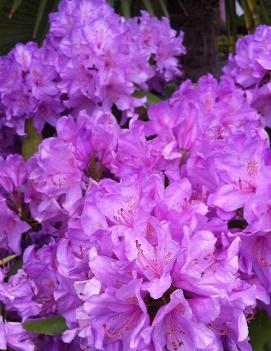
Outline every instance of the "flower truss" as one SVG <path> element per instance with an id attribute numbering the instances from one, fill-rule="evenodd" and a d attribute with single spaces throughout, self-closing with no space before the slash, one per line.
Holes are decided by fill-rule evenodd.
<path id="1" fill-rule="evenodd" d="M 186 79 L 170 98 L 150 106 L 143 116 L 140 112 L 147 102 L 134 94 L 139 91 L 161 91 L 167 83 L 180 74 L 177 56 L 185 52 L 180 35 L 171 29 L 167 20 L 158 20 L 143 12 L 139 18 L 124 21 L 103 0 L 63 0 L 58 11 L 50 16 L 50 31 L 41 49 L 33 43 L 19 44 L 6 56 L 1 58 L 0 75 L 1 146 L 0 173 L 0 293 L 1 308 L 0 329 L 0 349 L 19 351 L 166 351 L 252 351 L 248 334 L 248 325 L 258 309 L 269 310 L 271 287 L 271 160 L 268 135 L 265 130 L 264 115 L 251 97 L 268 71 L 265 44 L 262 58 L 258 47 L 270 30 L 265 26 L 239 44 L 236 56 L 232 57 L 220 82 L 210 75 L 203 76 L 196 85 Z M 39 131 L 50 125 L 55 127 L 55 134 L 44 138 L 35 153 L 26 161 L 17 152 L 26 121 L 30 117 Z M 65 319 L 65 327 L 61 333 L 37 331 L 37 323 Z M 258 52 L 251 59 L 242 50 L 242 42 Z"/>

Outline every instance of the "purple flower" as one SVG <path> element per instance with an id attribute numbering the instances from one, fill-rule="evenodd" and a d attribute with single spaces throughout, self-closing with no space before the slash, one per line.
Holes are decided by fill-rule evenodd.
<path id="1" fill-rule="evenodd" d="M 29 335 L 22 327 L 20 323 L 14 322 L 4 322 L 2 316 L 0 318 L 0 345 L 1 349 L 5 350 L 9 347 L 16 351 L 34 351 L 35 347 L 34 343 L 31 339 Z"/>
<path id="2" fill-rule="evenodd" d="M 249 97 L 251 103 L 263 116 L 263 122 L 265 125 L 270 126 L 270 82 L 269 72 L 271 67 L 269 58 L 271 50 L 270 44 L 271 30 L 269 26 L 261 25 L 256 29 L 255 33 L 246 36 L 238 40 L 235 55 L 230 55 L 228 64 L 223 69 L 225 75 L 231 76 L 237 84 L 241 86 L 246 92 Z"/>
<path id="3" fill-rule="evenodd" d="M 239 40 L 237 44 L 236 55 L 231 55 L 229 59 L 229 64 L 224 68 L 224 72 L 233 76 L 237 83 L 241 85 L 245 88 L 250 87 L 261 82 L 265 75 L 267 71 L 271 68 L 269 60 L 269 53 L 271 49 L 269 44 L 269 40 L 271 35 L 270 27 L 263 25 L 257 28 L 255 34 L 249 35 Z"/>
<path id="4" fill-rule="evenodd" d="M 165 347 L 169 350 L 205 350 L 212 345 L 214 337 L 215 337 L 211 330 L 207 328 L 204 324 L 193 321 L 192 311 L 181 290 L 177 290 L 170 295 L 170 302 L 166 305 L 161 307 L 156 315 L 152 324 L 152 341 L 156 350 L 163 351 Z"/>
<path id="5" fill-rule="evenodd" d="M 93 344 L 97 349 L 102 348 L 108 348 L 114 343 L 119 349 L 122 348 L 126 350 L 140 349 L 144 344 L 143 338 L 141 334 L 144 329 L 149 325 L 149 318 L 140 291 L 140 281 L 135 280 L 119 289 L 105 291 L 105 293 L 98 296 L 96 295 L 91 296 L 84 304 L 84 309 L 89 316 L 89 321 L 90 325 L 89 330 L 86 336 L 89 342 Z"/>
<path id="6" fill-rule="evenodd" d="M 138 17 L 128 20 L 116 14 L 105 0 L 62 0 L 58 12 L 50 14 L 50 30 L 41 47 L 33 43 L 19 44 L 0 60 L 0 297 L 1 303 L 0 330 L 0 349 L 28 350 L 141 351 L 185 350 L 190 351 L 251 350 L 248 333 L 248 323 L 260 308 L 270 309 L 271 273 L 270 242 L 270 174 L 271 156 L 268 136 L 264 128 L 270 116 L 269 47 L 270 27 L 260 26 L 255 33 L 238 41 L 236 54 L 232 55 L 220 81 L 207 74 L 194 85 L 189 79 L 183 82 L 173 96 L 147 108 L 147 97 L 137 98 L 143 91 L 164 93 L 165 84 L 181 74 L 178 57 L 185 53 L 182 34 L 171 29 L 168 20 L 154 18 L 144 12 Z M 17 143 L 25 132 L 25 121 L 31 118 L 40 133 L 48 122 L 57 133 L 43 139 L 33 156 L 27 162 L 18 154 L 11 153 L 18 149 Z M 27 320 L 45 319 L 57 315 L 64 317 L 68 328 L 62 335 L 54 336 L 28 334 L 21 325 Z"/>
<path id="7" fill-rule="evenodd" d="M 0 184 L 4 191 L 8 193 L 12 193 L 15 189 L 20 189 L 20 188 L 23 184 L 23 183 L 26 179 L 27 172 L 25 163 L 21 155 L 15 155 L 9 154 L 11 155 L 7 156 L 5 160 L 0 158 Z"/>
<path id="8" fill-rule="evenodd" d="M 0 219 L 1 223 L 0 234 L 0 247 L 8 250 L 17 254 L 21 254 L 21 247 L 20 243 L 21 243 L 22 234 L 28 231 L 30 228 L 29 224 L 21 220 L 14 212 L 9 209 L 7 205 L 4 197 L 0 195 Z"/>
<path id="9" fill-rule="evenodd" d="M 231 211 L 243 207 L 248 201 L 254 197 L 256 193 L 260 194 L 262 193 L 265 181 L 270 171 L 269 167 L 265 166 L 264 157 L 264 150 L 268 147 L 266 138 L 263 140 L 257 136 L 254 140 L 245 138 L 241 144 L 241 136 L 239 136 L 239 151 L 237 148 L 235 152 L 224 153 L 215 161 L 218 172 L 218 175 L 223 182 L 221 187 L 219 187 L 215 194 L 212 194 L 209 198 L 209 203 L 219 207 L 226 211 Z M 235 138 L 234 142 L 238 142 Z"/>

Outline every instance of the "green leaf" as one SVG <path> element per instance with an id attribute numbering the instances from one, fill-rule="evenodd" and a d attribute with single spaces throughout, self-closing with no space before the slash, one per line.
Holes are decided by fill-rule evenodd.
<path id="1" fill-rule="evenodd" d="M 39 145 L 42 140 L 42 137 L 37 131 L 33 125 L 33 120 L 31 119 L 27 119 L 26 122 L 25 127 L 25 131 L 27 135 L 25 139 L 23 140 L 22 145 L 22 154 L 25 160 L 28 160 L 37 150 Z"/>
<path id="2" fill-rule="evenodd" d="M 260 0 L 260 2 L 261 12 L 264 18 L 266 24 L 269 24 L 270 23 L 270 19 L 268 13 L 268 12 L 265 5 L 264 0 Z"/>
<path id="3" fill-rule="evenodd" d="M 170 83 L 166 85 L 165 88 L 163 96 L 163 98 L 166 98 L 167 99 L 171 97 L 175 91 L 177 86 L 175 85 L 177 84 L 171 83 Z"/>
<path id="4" fill-rule="evenodd" d="M 150 14 L 154 15 L 154 9 L 151 3 L 151 0 L 143 0 L 143 3 L 146 9 Z"/>
<path id="5" fill-rule="evenodd" d="M 39 8 L 38 9 L 35 24 L 33 33 L 33 37 L 36 38 L 37 34 L 39 28 L 43 17 L 45 13 L 45 9 L 47 4 L 47 0 L 40 0 Z"/>
<path id="6" fill-rule="evenodd" d="M 15 258 L 18 256 L 14 255 L 11 255 L 9 256 L 8 256 L 0 260 L 0 267 L 7 265 L 7 264 Z"/>
<path id="7" fill-rule="evenodd" d="M 141 98 L 146 97 L 147 99 L 147 103 L 148 105 L 152 104 L 156 104 L 160 102 L 161 100 L 162 99 L 158 96 L 152 93 L 141 90 L 134 93 L 133 96 L 137 98 Z"/>
<path id="8" fill-rule="evenodd" d="M 9 16 L 10 19 L 17 10 L 20 6 L 23 0 L 14 0 Z"/>
<path id="9" fill-rule="evenodd" d="M 130 0 L 121 0 L 121 7 L 122 13 L 126 18 L 130 18 L 131 16 L 131 7 Z"/>
<path id="10" fill-rule="evenodd" d="M 165 16 L 169 17 L 169 14 L 166 3 L 164 0 L 159 0 L 160 5 L 165 15 Z"/>
<path id="11" fill-rule="evenodd" d="M 268 315 L 266 311 L 262 310 L 257 313 L 257 314 L 255 319 L 253 319 L 249 326 L 249 333 L 251 341 L 252 346 L 254 351 L 262 351 L 264 350 L 264 346 L 271 340 L 271 319 Z"/>
<path id="12" fill-rule="evenodd" d="M 28 331 L 32 333 L 38 334 L 49 335 L 57 335 L 62 334 L 66 329 L 67 331 L 67 326 L 65 320 L 62 316 L 54 316 L 46 319 L 34 320 L 30 320 L 23 323 L 23 328 Z"/>
<path id="13" fill-rule="evenodd" d="M 16 274 L 18 270 L 22 267 L 23 263 L 23 259 L 21 255 L 20 257 L 17 258 L 14 264 L 13 263 L 7 275 L 8 280 L 11 276 Z"/>

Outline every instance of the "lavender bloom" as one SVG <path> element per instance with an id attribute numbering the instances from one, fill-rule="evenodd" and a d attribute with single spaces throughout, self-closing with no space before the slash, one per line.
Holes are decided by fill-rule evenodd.
<path id="1" fill-rule="evenodd" d="M 22 234 L 28 231 L 30 227 L 27 223 L 23 221 L 12 211 L 11 211 L 7 205 L 4 197 L 0 195 L 0 218 L 1 222 L 0 235 L 0 247 L 8 250 L 17 254 L 21 254 L 21 245 L 20 245 Z"/>
<path id="2" fill-rule="evenodd" d="M 28 334 L 22 327 L 20 323 L 12 322 L 4 322 L 2 316 L 0 318 L 0 348 L 4 350 L 11 346 L 13 350 L 18 351 L 34 351 L 35 347 L 35 345 Z"/>
<path id="3" fill-rule="evenodd" d="M 140 89 L 151 89 L 154 85 L 153 80 L 160 84 L 171 80 L 181 74 L 177 57 L 186 53 L 183 44 L 183 33 L 179 34 L 170 28 L 168 20 L 164 19 L 160 20 L 150 17 L 147 13 L 143 13 L 139 18 L 126 20 L 115 13 L 105 1 L 63 0 L 59 6 L 59 12 L 50 15 L 50 29 L 42 47 L 38 48 L 35 43 L 19 44 L 6 56 L 1 58 L 0 65 L 0 123 L 15 129 L 19 135 L 24 135 L 24 126 L 25 120 L 32 117 L 36 128 L 41 132 L 46 122 L 54 126 L 65 111 L 69 110 L 75 118 L 81 109 L 86 109 L 90 114 L 95 107 L 101 106 L 109 112 L 114 105 L 126 115 L 132 115 L 135 108 L 144 104 L 145 100 L 133 97 L 133 93 Z"/>
<path id="4" fill-rule="evenodd" d="M 271 50 L 270 44 L 271 28 L 265 25 L 262 25 L 257 28 L 255 33 L 246 36 L 237 42 L 236 53 L 235 55 L 230 55 L 228 64 L 223 69 L 225 75 L 231 76 L 237 84 L 243 88 L 247 94 L 253 106 L 260 112 L 263 117 L 263 122 L 266 126 L 270 126 L 270 77 L 269 72 L 271 67 L 269 58 Z"/>
<path id="5" fill-rule="evenodd" d="M 150 106 L 143 119 L 138 116 L 147 99 L 134 97 L 138 90 L 161 90 L 165 84 L 181 74 L 177 58 L 184 53 L 183 36 L 171 29 L 167 19 L 155 19 L 144 12 L 137 18 L 127 20 L 117 15 L 105 0 L 62 0 L 58 12 L 50 15 L 50 29 L 41 49 L 34 43 L 18 44 L 7 56 L 0 58 L 0 298 L 1 303 L 0 334 L 0 348 L 17 350 L 150 351 L 194 351 L 251 350 L 248 333 L 248 326 L 256 311 L 263 306 L 270 312 L 271 271 L 270 244 L 270 168 L 271 162 L 268 136 L 264 129 L 263 120 L 268 112 L 269 83 L 264 81 L 269 70 L 268 49 L 264 44 L 270 35 L 268 26 L 259 28 L 256 34 L 239 41 L 236 56 L 232 56 L 220 82 L 210 75 L 203 76 L 195 85 L 190 80 L 184 81 L 171 98 Z M 42 141 L 36 153 L 27 161 L 9 151 L 15 150 L 15 134 L 23 137 L 25 121 L 31 117 L 40 132 L 46 122 L 55 127 L 56 133 Z M 26 320 L 45 319 L 58 314 L 65 319 L 68 329 L 59 336 L 31 335 L 21 327 Z M 8 134 L 12 136 L 6 148 L 1 146 Z"/>

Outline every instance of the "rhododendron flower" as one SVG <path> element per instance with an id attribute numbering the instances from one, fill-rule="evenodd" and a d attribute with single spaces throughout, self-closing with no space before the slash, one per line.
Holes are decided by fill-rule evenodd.
<path id="1" fill-rule="evenodd" d="M 27 223 L 21 220 L 14 212 L 9 209 L 7 205 L 4 197 L 0 194 L 0 219 L 1 223 L 0 234 L 0 248 L 19 254 L 21 253 L 21 248 L 20 241 L 21 243 L 22 234 L 28 231 L 30 227 Z"/>
<path id="2" fill-rule="evenodd" d="M 2 316 L 0 318 L 0 348 L 4 350 L 11 346 L 15 351 L 34 351 L 35 347 L 34 343 L 28 335 L 28 334 L 22 327 L 20 323 L 12 322 L 4 322 Z"/>
<path id="3" fill-rule="evenodd" d="M 126 20 L 115 13 L 106 1 L 64 0 L 59 4 L 59 12 L 50 15 L 50 29 L 41 49 L 35 43 L 19 44 L 4 57 L 0 60 L 0 105 L 4 107 L 4 112 L 0 116 L 0 120 L 7 126 L 15 129 L 19 135 L 24 135 L 24 124 L 25 120 L 32 117 L 36 128 L 40 131 L 44 128 L 45 122 L 55 126 L 57 121 L 68 107 L 74 118 L 83 107 L 90 112 L 95 108 L 101 106 L 109 112 L 114 105 L 126 114 L 133 114 L 136 107 L 141 106 L 145 103 L 145 99 L 139 99 L 133 96 L 134 92 L 141 89 L 147 90 L 156 85 L 162 85 L 181 74 L 177 56 L 183 55 L 185 51 L 183 44 L 183 33 L 179 34 L 171 28 L 167 19 L 159 20 L 150 16 L 144 11 L 139 18 Z"/>
<path id="4" fill-rule="evenodd" d="M 270 27 L 262 26 L 253 34 L 240 40 L 220 80 L 209 74 L 202 77 L 195 83 L 185 80 L 171 97 L 151 105 L 143 91 L 164 95 L 165 84 L 181 74 L 178 57 L 185 53 L 182 34 L 170 28 L 168 19 L 156 19 L 143 11 L 139 17 L 126 19 L 116 14 L 105 0 L 61 0 L 58 12 L 50 14 L 50 29 L 41 47 L 33 43 L 19 44 L 0 60 L 0 348 L 22 351 L 76 351 L 224 351 L 251 351 L 249 325 L 257 311 L 264 308 L 270 314 L 271 271 L 270 242 L 271 217 L 270 212 L 270 175 L 271 155 L 268 135 L 265 130 L 270 112 L 269 47 Z M 21 145 L 32 140 L 33 125 L 44 138 L 28 160 L 19 155 Z M 35 333 L 41 319 L 44 326 L 40 333 Z"/>
<path id="5" fill-rule="evenodd" d="M 90 321 L 91 328 L 87 337 L 90 343 L 93 343 L 97 349 L 105 347 L 115 342 L 119 347 L 127 350 L 131 350 L 142 347 L 143 341 L 143 337 L 140 335 L 142 330 L 148 325 L 149 318 L 140 293 L 140 281 L 135 280 L 117 290 L 109 291 L 99 296 L 93 295 L 84 303 L 84 307 L 87 313 L 91 316 Z"/>
<path id="6" fill-rule="evenodd" d="M 256 29 L 255 33 L 246 36 L 238 40 L 236 47 L 236 53 L 230 55 L 228 64 L 223 69 L 226 76 L 231 76 L 236 83 L 244 89 L 248 96 L 252 106 L 256 108 L 261 113 L 263 122 L 266 126 L 270 126 L 270 77 L 269 72 L 271 67 L 269 58 L 271 50 L 270 44 L 271 28 L 265 25 L 261 25 Z"/>

